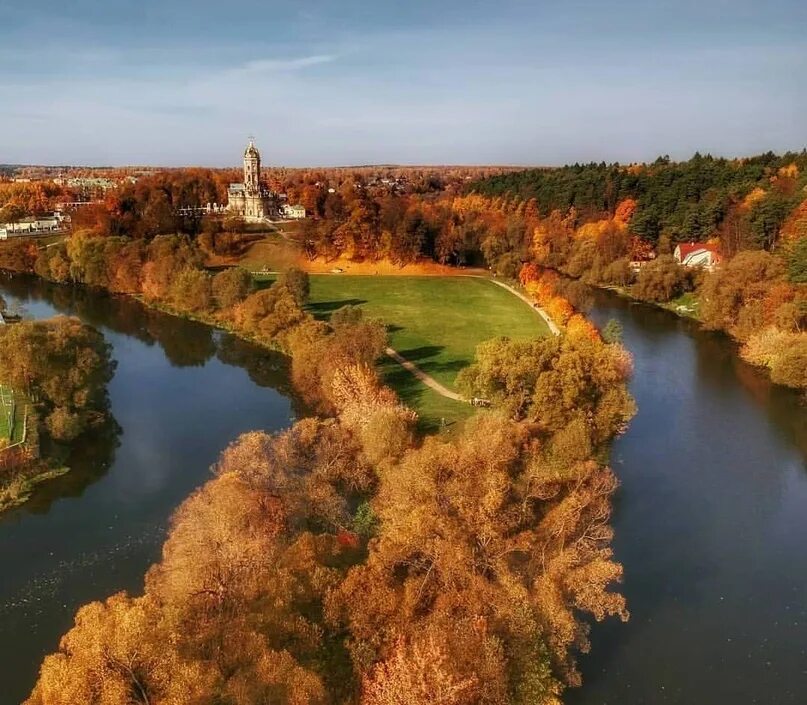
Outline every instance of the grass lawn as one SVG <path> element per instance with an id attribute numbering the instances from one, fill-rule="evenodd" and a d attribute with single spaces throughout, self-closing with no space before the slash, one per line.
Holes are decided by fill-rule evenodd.
<path id="1" fill-rule="evenodd" d="M 452 277 L 311 275 L 310 310 L 318 317 L 326 318 L 335 310 L 347 304 L 360 305 L 368 316 L 380 318 L 389 328 L 391 346 L 448 388 L 453 389 L 457 373 L 472 362 L 476 347 L 480 342 L 499 336 L 526 339 L 548 335 L 548 329 L 538 314 L 510 293 L 487 280 L 468 277 Z"/>
<path id="2" fill-rule="evenodd" d="M 379 318 L 388 326 L 391 346 L 449 389 L 455 389 L 456 374 L 472 362 L 477 344 L 498 336 L 526 339 L 548 335 L 549 331 L 540 316 L 510 293 L 487 280 L 467 277 L 311 275 L 311 294 L 309 308 L 315 316 L 325 319 L 336 309 L 349 304 L 360 306 L 368 316 Z M 386 382 L 395 389 L 406 404 L 418 411 L 423 429 L 427 431 L 440 430 L 443 418 L 449 424 L 464 420 L 475 412 L 472 406 L 443 397 L 427 387 L 391 359 L 381 362 L 381 372 Z"/>
<path id="3" fill-rule="evenodd" d="M 473 415 L 476 410 L 469 404 L 446 398 L 427 386 L 389 357 L 385 356 L 379 363 L 378 367 L 384 381 L 397 392 L 402 402 L 418 412 L 419 419 L 418 424 L 422 432 L 429 433 L 444 431 L 450 432 L 461 422 Z"/>
<path id="4" fill-rule="evenodd" d="M 665 304 L 664 307 L 668 308 L 682 315 L 688 316 L 693 318 L 698 319 L 700 315 L 700 301 L 693 292 L 687 292 Z"/>
<path id="5" fill-rule="evenodd" d="M 24 412 L 20 405 L 14 402 L 14 395 L 12 389 L 0 383 L 0 439 L 8 444 L 15 443 L 21 440 L 23 421 L 22 417 Z"/>
<path id="6" fill-rule="evenodd" d="M 244 256 L 239 259 L 238 265 L 252 271 L 260 271 L 266 269 L 277 271 L 295 265 L 299 256 L 299 248 L 294 243 L 289 241 L 277 232 L 277 228 L 283 228 L 284 232 L 291 233 L 300 227 L 298 223 L 284 224 L 273 226 L 276 232 L 268 235 L 251 246 Z"/>

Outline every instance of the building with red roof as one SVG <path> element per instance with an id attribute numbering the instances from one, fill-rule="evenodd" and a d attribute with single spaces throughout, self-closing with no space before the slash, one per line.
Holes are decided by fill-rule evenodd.
<path id="1" fill-rule="evenodd" d="M 717 246 L 712 244 L 690 242 L 692 243 L 681 243 L 676 246 L 673 254 L 676 261 L 683 266 L 692 267 L 699 266 L 711 270 L 720 263 L 721 257 Z"/>

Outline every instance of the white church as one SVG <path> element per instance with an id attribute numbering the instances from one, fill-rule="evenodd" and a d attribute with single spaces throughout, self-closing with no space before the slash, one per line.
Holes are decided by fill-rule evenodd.
<path id="1" fill-rule="evenodd" d="M 227 211 L 239 216 L 248 222 L 262 222 L 271 217 L 277 216 L 279 212 L 279 196 L 261 183 L 261 160 L 260 153 L 254 144 L 251 138 L 244 153 L 243 162 L 244 179 L 242 183 L 233 183 L 229 185 Z"/>

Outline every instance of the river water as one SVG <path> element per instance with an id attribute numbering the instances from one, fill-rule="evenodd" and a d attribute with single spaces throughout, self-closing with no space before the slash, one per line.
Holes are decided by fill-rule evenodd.
<path id="1" fill-rule="evenodd" d="M 737 358 L 732 342 L 671 314 L 598 291 L 590 315 L 600 326 L 613 317 L 622 323 L 625 343 L 636 359 L 632 390 L 640 408 L 627 433 L 615 443 L 612 459 L 622 483 L 614 506 L 615 554 L 625 567 L 624 589 L 632 614 L 629 623 L 607 622 L 592 629 L 592 653 L 581 658 L 584 686 L 566 695 L 568 705 L 747 705 L 805 705 L 807 696 L 807 412 L 793 392 L 777 387 Z M 0 518 L 0 704 L 18 703 L 31 689 L 41 657 L 54 650 L 79 605 L 123 589 L 140 591 L 145 570 L 157 558 L 171 511 L 209 475 L 209 467 L 223 447 L 243 430 L 283 428 L 294 414 L 281 359 L 205 327 L 150 311 L 135 302 L 18 278 L 0 278 L 0 294 L 39 317 L 58 312 L 74 314 L 102 330 L 118 363 L 110 388 L 111 409 L 118 426 L 93 438 L 73 460 L 73 472 L 43 487 L 32 502 Z"/>
<path id="2" fill-rule="evenodd" d="M 764 375 L 737 359 L 734 345 L 722 335 L 703 331 L 695 324 L 662 310 L 630 302 L 608 292 L 597 292 L 589 315 L 600 327 L 613 317 L 623 325 L 624 342 L 635 358 L 635 371 L 631 385 L 639 410 L 627 433 L 615 442 L 611 461 L 622 483 L 617 497 L 614 518 L 616 557 L 625 567 L 624 589 L 632 615 L 628 624 L 608 622 L 592 629 L 592 652 L 581 659 L 584 686 L 565 697 L 568 705 L 748 705 L 804 705 L 807 701 L 807 413 L 794 392 L 771 384 Z"/>
<path id="3" fill-rule="evenodd" d="M 27 278 L 0 276 L 0 294 L 11 306 L 22 304 L 29 315 L 39 318 L 61 313 L 77 315 L 100 330 L 111 345 L 117 368 L 108 389 L 115 424 L 85 440 L 70 462 L 72 472 L 43 486 L 29 503 L 0 515 L 0 704 L 18 704 L 31 691 L 42 657 L 57 648 L 60 635 L 71 626 L 76 608 L 89 601 L 100 599 L 122 589 L 141 592 L 145 571 L 159 556 L 169 517 L 176 506 L 210 476 L 210 467 L 222 449 L 241 432 L 257 428 L 271 430 L 287 426 L 293 412 L 282 358 L 201 325 L 152 311 L 136 302 L 79 289 L 54 286 Z"/>

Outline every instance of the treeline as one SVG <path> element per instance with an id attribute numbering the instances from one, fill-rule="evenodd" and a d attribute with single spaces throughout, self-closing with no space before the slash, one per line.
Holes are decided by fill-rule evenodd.
<path id="1" fill-rule="evenodd" d="M 52 182 L 0 182 L 0 223 L 14 222 L 27 215 L 41 215 L 54 210 L 55 204 L 59 199 L 64 199 L 69 192 Z"/>
<path id="2" fill-rule="evenodd" d="M 359 175 L 342 174 L 335 181 L 332 174 L 322 175 L 322 182 L 304 174 L 287 174 L 274 187 L 285 190 L 289 203 L 303 203 L 310 217 L 304 224 L 300 243 L 309 257 L 369 259 L 388 259 L 401 263 L 413 262 L 424 256 L 446 263 L 460 263 L 471 257 L 476 245 L 474 233 L 466 233 L 463 228 L 455 229 L 449 200 L 435 201 L 436 196 L 458 191 L 466 182 L 456 182 L 454 190 L 438 179 L 423 195 L 410 186 L 400 192 L 383 186 L 374 186 Z M 247 228 L 236 218 L 204 218 L 199 215 L 179 215 L 180 208 L 226 202 L 226 185 L 237 175 L 198 169 L 167 171 L 139 179 L 135 184 L 128 183 L 108 193 L 103 203 L 78 209 L 73 215 L 73 231 L 88 231 L 94 236 L 150 240 L 158 235 L 182 234 L 201 238 L 211 250 L 211 242 L 220 248 Z"/>
<path id="3" fill-rule="evenodd" d="M 525 262 L 519 272 L 520 281 L 533 293 L 546 287 L 547 276 L 541 268 L 548 267 L 591 285 L 617 287 L 640 300 L 679 307 L 696 316 L 709 328 L 725 331 L 744 344 L 740 353 L 750 362 L 768 368 L 775 383 L 807 389 L 807 237 L 788 239 L 783 236 L 776 253 L 760 250 L 743 250 L 711 271 L 680 266 L 672 256 L 662 254 L 650 260 L 647 245 L 630 232 L 630 215 L 636 204 L 628 199 L 618 206 L 615 216 L 575 227 L 572 220 L 556 211 L 535 224 L 531 243 L 525 245 Z M 641 262 L 638 269 L 630 264 L 633 260 Z"/>
<path id="4" fill-rule="evenodd" d="M 612 216 L 619 204 L 626 199 L 634 199 L 638 206 L 630 222 L 631 232 L 653 244 L 664 238 L 668 243 L 712 237 L 743 201 L 758 187 L 769 192 L 750 212 L 746 229 L 732 245 L 770 248 L 788 212 L 803 199 L 804 174 L 807 169 L 807 151 L 778 156 L 772 153 L 736 160 L 719 159 L 698 154 L 686 162 L 673 162 L 666 156 L 649 165 L 590 164 L 504 174 L 475 182 L 470 188 L 482 195 L 527 201 L 534 199 L 543 216 L 555 211 L 566 213 L 573 208 L 580 222 Z M 726 223 L 727 227 L 736 227 L 736 223 Z"/>
<path id="5" fill-rule="evenodd" d="M 117 293 L 141 297 L 146 303 L 225 328 L 239 335 L 290 355 L 292 380 L 301 396 L 312 407 L 328 414 L 334 407 L 329 397 L 336 365 L 347 356 L 357 365 L 372 367 L 386 345 L 386 331 L 380 322 L 363 320 L 359 311 L 336 312 L 329 323 L 315 320 L 305 309 L 309 287 L 307 274 L 292 268 L 269 288 L 256 290 L 251 274 L 240 268 L 231 268 L 212 273 L 203 267 L 204 254 L 197 240 L 183 235 L 159 236 L 147 241 L 120 237 L 98 237 L 86 231 L 74 234 L 64 243 L 40 249 L 30 242 L 13 242 L 0 247 L 0 268 L 19 272 L 34 273 L 45 279 L 60 283 L 79 283 Z"/>
<path id="6" fill-rule="evenodd" d="M 435 184 L 435 192 L 401 194 L 372 187 L 362 174 L 342 169 L 331 183 L 318 171 L 280 171 L 292 198 L 301 197 L 310 213 L 299 234 L 301 248 L 309 258 L 385 260 L 404 265 L 427 257 L 444 264 L 488 266 L 498 275 L 516 279 L 527 263 L 553 268 L 592 284 L 621 286 L 640 299 L 666 304 L 689 292 L 707 325 L 729 332 L 745 344 L 746 358 L 771 369 L 777 381 L 797 387 L 806 385 L 802 374 L 792 372 L 802 366 L 807 270 L 807 156 L 803 153 L 729 160 L 698 156 L 679 164 L 663 158 L 647 166 L 592 165 L 506 173 L 472 183 L 477 192 L 456 195 L 462 181 Z M 219 294 L 196 262 L 175 261 L 150 242 L 158 235 L 181 232 L 195 239 L 195 250 L 205 255 L 237 256 L 250 241 L 230 222 L 177 216 L 175 208 L 222 197 L 228 174 L 209 170 L 173 170 L 146 177 L 121 189 L 102 207 L 77 212 L 73 243 L 110 239 L 87 249 L 101 265 L 96 266 L 75 249 L 67 256 L 53 247 L 47 262 L 39 262 L 37 272 L 58 281 L 72 279 L 126 292 L 139 292 L 198 313 L 217 307 L 224 310 L 243 295 L 243 284 L 219 282 Z M 705 239 L 718 249 L 725 263 L 737 255 L 740 259 L 728 271 L 748 270 L 744 290 L 725 296 L 709 296 L 710 287 L 727 288 L 728 278 L 680 268 L 671 259 L 677 241 Z"/>
<path id="7" fill-rule="evenodd" d="M 805 153 L 727 161 L 698 156 L 678 165 L 663 158 L 652 165 L 633 167 L 593 165 L 497 176 L 474 186 L 481 192 L 451 201 L 453 210 L 460 213 L 461 222 L 482 222 L 480 248 L 488 264 L 501 275 L 520 278 L 525 285 L 546 289 L 541 268 L 551 268 L 589 284 L 619 287 L 638 299 L 681 308 L 700 318 L 707 327 L 726 331 L 742 343 L 742 355 L 750 362 L 768 368 L 775 382 L 798 388 L 807 388 L 807 181 Z M 681 267 L 672 256 L 677 241 L 702 240 L 719 252 L 722 262 L 714 271 Z"/>

